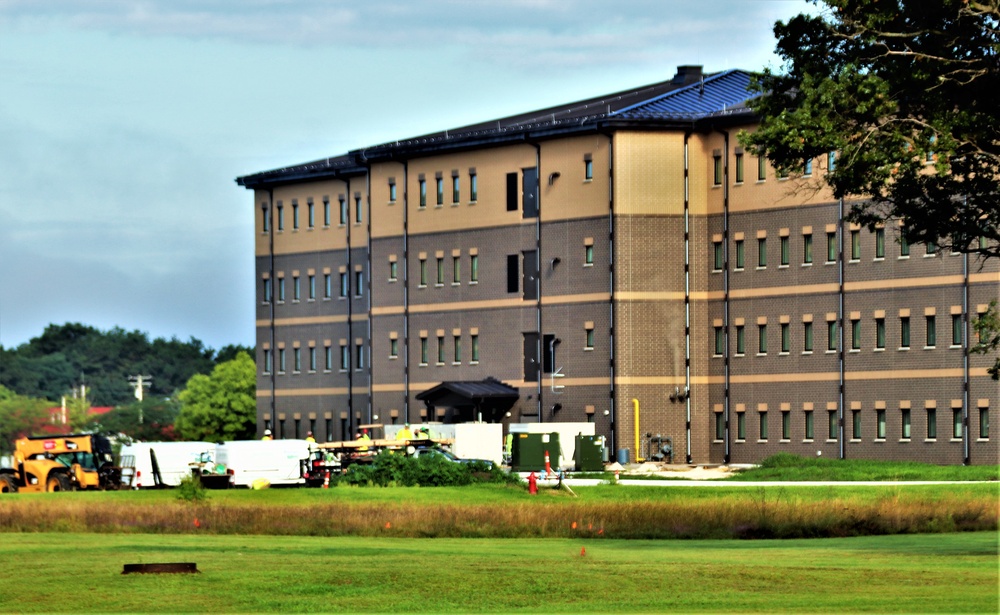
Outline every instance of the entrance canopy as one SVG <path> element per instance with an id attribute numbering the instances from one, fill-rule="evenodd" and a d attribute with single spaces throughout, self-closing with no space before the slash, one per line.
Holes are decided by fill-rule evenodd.
<path id="1" fill-rule="evenodd" d="M 520 397 L 518 389 L 491 377 L 478 381 L 464 381 L 444 382 L 416 395 L 416 399 L 424 402 L 427 407 L 429 417 L 436 417 L 435 409 L 445 409 L 444 423 L 456 423 L 480 420 L 487 422 L 499 422 Z"/>

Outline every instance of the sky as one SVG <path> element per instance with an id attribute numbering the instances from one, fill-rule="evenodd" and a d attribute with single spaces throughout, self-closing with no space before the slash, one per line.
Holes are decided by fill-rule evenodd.
<path id="1" fill-rule="evenodd" d="M 703 65 L 705 70 L 781 68 L 774 51 L 773 24 L 814 8 L 801 0 L 292 0 L 0 0 L 0 346 L 11 349 L 41 334 L 47 325 L 77 322 L 103 329 L 141 330 L 153 338 L 199 339 L 209 348 L 254 344 L 253 195 L 233 182 L 239 176 L 336 155 L 360 148 L 670 79 L 679 64 Z"/>

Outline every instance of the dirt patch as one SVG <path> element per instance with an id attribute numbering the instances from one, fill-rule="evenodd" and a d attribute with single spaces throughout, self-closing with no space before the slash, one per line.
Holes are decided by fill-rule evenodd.
<path id="1" fill-rule="evenodd" d="M 622 477 L 635 476 L 657 476 L 667 478 L 694 480 L 707 480 L 725 478 L 729 476 L 735 469 L 723 465 L 717 466 L 665 464 L 647 462 L 642 464 L 628 466 L 620 471 Z"/>

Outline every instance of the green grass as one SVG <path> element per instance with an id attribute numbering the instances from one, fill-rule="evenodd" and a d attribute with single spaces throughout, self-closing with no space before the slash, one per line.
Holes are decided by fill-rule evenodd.
<path id="1" fill-rule="evenodd" d="M 938 465 L 914 462 L 895 462 L 848 459 L 807 458 L 786 453 L 781 453 L 765 459 L 758 467 L 739 472 L 724 480 L 741 481 L 996 481 L 1000 480 L 1000 465 L 975 465 L 971 466 L 949 465 Z"/>
<path id="2" fill-rule="evenodd" d="M 998 549 L 996 532 L 977 533 L 781 541 L 628 541 L 593 539 L 502 540 L 186 535 L 4 534 L 0 546 L 0 612 L 433 612 L 946 612 L 998 612 Z M 197 562 L 201 575 L 121 575 L 124 563 Z"/>

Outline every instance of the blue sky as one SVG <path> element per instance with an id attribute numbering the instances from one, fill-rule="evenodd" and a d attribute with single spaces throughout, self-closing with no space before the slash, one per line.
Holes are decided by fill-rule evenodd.
<path id="1" fill-rule="evenodd" d="M 213 0 L 0 0 L 0 345 L 11 348 L 39 335 L 49 323 L 80 322 L 105 329 L 117 326 L 159 337 L 198 338 L 211 347 L 254 343 L 253 201 L 234 181 L 237 176 L 342 153 L 353 149 L 668 79 L 679 64 L 702 64 L 706 71 L 776 66 L 772 24 L 813 8 L 802 0 L 621 0 Z"/>

